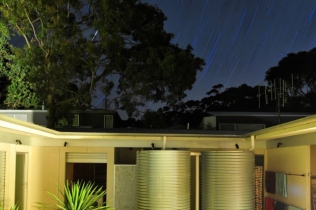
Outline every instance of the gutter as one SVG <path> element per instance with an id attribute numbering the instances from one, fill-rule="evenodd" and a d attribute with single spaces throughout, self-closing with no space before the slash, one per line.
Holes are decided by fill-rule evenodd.
<path id="1" fill-rule="evenodd" d="M 252 137 L 250 136 L 255 136 L 257 141 L 258 140 L 264 141 L 266 140 L 270 140 L 292 136 L 306 134 L 316 132 L 316 115 L 312 115 L 314 116 L 311 116 L 296 120 L 278 125 L 271 127 L 270 127 L 257 131 L 246 134 L 246 135 L 243 136 L 248 139 Z"/>

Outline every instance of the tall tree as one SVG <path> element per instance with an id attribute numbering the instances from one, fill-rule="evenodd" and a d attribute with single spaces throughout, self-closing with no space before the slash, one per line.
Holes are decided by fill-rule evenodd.
<path id="1" fill-rule="evenodd" d="M 7 76 L 0 76 L 0 108 L 2 109 L 6 107 L 4 104 L 4 101 L 6 97 L 7 91 L 7 85 L 8 81 L 6 77 Z"/>
<path id="2" fill-rule="evenodd" d="M 271 102 L 270 95 L 267 91 L 265 93 L 265 86 L 255 86 L 251 87 L 246 84 L 242 84 L 241 86 L 235 87 L 226 88 L 224 91 L 220 92 L 217 89 L 218 86 L 214 86 L 211 90 L 206 93 L 209 96 L 201 99 L 202 106 L 205 107 L 209 111 L 275 111 L 275 101 Z M 268 98 L 269 96 L 269 104 L 268 102 Z"/>
<path id="3" fill-rule="evenodd" d="M 155 111 L 147 110 L 146 110 L 143 116 L 143 119 L 142 119 L 144 127 L 149 128 L 163 128 L 167 127 L 165 116 L 161 113 Z"/>
<path id="4" fill-rule="evenodd" d="M 28 1 L 21 1 L 1 0 L 0 9 L 2 16 L 0 26 L 7 35 L 12 35 L 13 32 L 25 38 L 25 47 L 20 52 L 18 58 L 26 68 L 28 72 L 26 80 L 34 86 L 35 93 L 45 104 L 48 111 L 47 127 L 53 127 L 59 117 L 68 112 L 70 108 L 86 106 L 90 106 L 91 96 L 98 89 L 107 95 L 111 95 L 111 90 L 115 87 L 117 97 L 113 99 L 116 108 L 126 110 L 130 116 L 135 112 L 136 107 L 144 105 L 148 101 L 160 101 L 172 104 L 185 97 L 184 90 L 191 89 L 195 80 L 197 71 L 202 69 L 205 61 L 193 55 L 191 45 L 182 50 L 176 45 L 169 43 L 174 35 L 166 32 L 163 27 L 166 17 L 160 9 L 137 0 L 125 0 L 121 1 L 113 0 L 70 0 L 66 1 L 60 0 L 52 1 L 48 0 Z M 116 85 L 110 80 L 113 74 L 118 81 Z"/>
<path id="5" fill-rule="evenodd" d="M 270 68 L 266 73 L 265 79 L 273 89 L 275 89 L 279 91 L 281 95 L 286 95 L 291 108 L 295 110 L 314 111 L 316 110 L 316 104 L 315 100 L 316 94 L 316 48 L 315 48 L 307 52 L 304 51 L 296 53 L 291 53 L 286 56 L 279 61 L 278 65 Z"/>
<path id="6" fill-rule="evenodd" d="M 10 58 L 10 52 L 9 45 L 7 41 L 4 37 L 0 37 L 0 106 L 1 108 L 5 108 L 6 107 L 4 103 L 5 100 L 7 95 L 8 78 L 1 72 L 6 71 L 10 70 L 9 69 L 8 64 L 8 58 Z"/>
<path id="7" fill-rule="evenodd" d="M 7 38 L 3 37 L 0 37 L 0 89 L 0 103 L 3 108 L 10 108 L 14 109 L 21 108 L 19 109 L 38 108 L 40 105 L 40 101 L 34 92 L 33 85 L 29 83 L 26 79 L 26 75 L 28 71 L 27 67 L 23 67 L 20 63 L 16 58 L 17 57 L 14 53 L 16 49 L 9 44 Z"/>

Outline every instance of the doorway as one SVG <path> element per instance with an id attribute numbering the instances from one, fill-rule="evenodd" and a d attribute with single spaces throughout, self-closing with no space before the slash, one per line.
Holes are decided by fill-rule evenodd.
<path id="1" fill-rule="evenodd" d="M 100 187 L 104 190 L 106 189 L 107 171 L 107 164 L 105 163 L 67 163 L 66 168 L 66 180 L 68 180 L 68 182 L 74 182 L 81 181 L 86 183 L 89 182 L 94 183 L 94 185 Z M 105 200 L 106 202 L 106 194 L 102 199 L 98 201 L 99 205 L 101 205 Z"/>
<path id="2" fill-rule="evenodd" d="M 85 182 L 90 182 L 95 184 L 95 186 L 102 187 L 103 191 L 107 189 L 106 183 L 107 183 L 107 153 L 66 153 L 66 179 L 70 182 L 82 181 Z M 106 194 L 101 201 L 99 199 L 99 204 L 103 203 L 106 199 Z"/>
<path id="3" fill-rule="evenodd" d="M 17 153 L 16 156 L 16 169 L 15 188 L 15 205 L 16 203 L 19 207 L 19 210 L 26 210 L 27 202 L 27 176 L 28 164 L 27 166 L 28 155 L 25 153 Z"/>
<path id="4" fill-rule="evenodd" d="M 103 189 L 106 189 L 106 184 L 107 164 L 105 163 L 67 163 L 67 172 L 66 179 L 69 181 L 73 182 L 80 181 L 87 182 L 91 182 L 100 187 L 102 186 Z"/>

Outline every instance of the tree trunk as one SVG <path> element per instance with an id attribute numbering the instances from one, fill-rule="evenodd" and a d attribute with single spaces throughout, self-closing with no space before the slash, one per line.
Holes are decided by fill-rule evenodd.
<path id="1" fill-rule="evenodd" d="M 53 129 L 54 127 L 56 122 L 55 121 L 55 108 L 53 102 L 53 98 L 52 94 L 49 94 L 47 98 L 47 105 L 46 103 L 47 111 L 47 118 L 46 116 L 47 122 L 47 128 L 49 128 Z"/>

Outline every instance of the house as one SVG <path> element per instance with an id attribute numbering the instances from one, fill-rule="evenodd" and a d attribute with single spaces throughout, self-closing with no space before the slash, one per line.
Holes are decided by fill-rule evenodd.
<path id="1" fill-rule="evenodd" d="M 110 129 L 115 127 L 119 127 L 121 123 L 121 119 L 118 113 L 114 111 L 92 109 L 94 110 L 76 110 L 72 111 L 73 117 L 72 123 L 68 126 L 68 122 L 62 121 L 58 123 L 57 127 L 62 128 L 60 127 L 64 127 L 83 128 L 81 127 L 90 128 L 105 128 Z M 46 127 L 46 120 L 47 110 L 0 110 L 0 114 L 3 114 L 18 119 L 29 122 Z"/>
<path id="2" fill-rule="evenodd" d="M 13 110 L 4 109 L 0 110 L 0 114 L 1 114 L 12 117 L 16 119 L 17 119 L 28 122 L 46 127 L 46 119 L 47 111 L 45 110 Z"/>
<path id="3" fill-rule="evenodd" d="M 92 110 L 74 110 L 72 113 L 74 114 L 74 118 L 72 124 L 67 126 L 70 126 L 74 128 L 86 127 L 87 128 L 104 128 L 111 129 L 117 127 L 119 127 L 121 123 L 121 119 L 119 115 L 116 111 L 102 110 L 98 110 L 94 109 Z"/>
<path id="4" fill-rule="evenodd" d="M 199 185 L 199 161 L 205 151 L 234 152 L 252 152 L 255 157 L 255 164 L 262 167 L 262 171 L 283 172 L 287 174 L 287 196 L 283 197 L 273 193 L 268 193 L 263 174 L 261 182 L 263 195 L 260 202 L 264 205 L 264 198 L 268 197 L 284 203 L 308 210 L 312 209 L 311 187 L 316 170 L 316 115 L 306 117 L 255 131 L 238 131 L 234 132 L 222 130 L 174 130 L 164 131 L 128 129 L 122 130 L 111 129 L 88 132 L 62 132 L 50 129 L 31 123 L 0 114 L 0 203 L 4 203 L 4 208 L 8 209 L 18 200 L 21 205 L 21 209 L 33 209 L 37 202 L 55 204 L 46 191 L 59 195 L 55 184 L 64 185 L 66 179 L 75 177 L 75 172 L 83 176 L 86 171 L 91 175 L 103 170 L 106 178 L 93 176 L 98 181 L 106 183 L 107 195 L 106 200 L 117 209 L 136 209 L 135 159 L 139 153 L 145 149 L 154 149 L 158 148 L 164 151 L 184 151 L 190 155 L 190 191 L 191 209 L 199 209 Z M 85 164 L 82 162 L 94 164 L 90 169 L 76 172 L 76 164 Z M 172 159 L 161 161 L 161 165 L 173 162 Z"/>
<path id="5" fill-rule="evenodd" d="M 231 131 L 238 130 L 244 130 L 253 131 L 258 130 L 269 127 L 288 122 L 312 115 L 311 113 L 307 113 L 283 112 L 279 113 L 273 112 L 207 112 L 211 116 L 204 117 L 201 123 L 200 128 L 206 129 L 219 130 L 227 130 Z"/>

